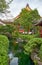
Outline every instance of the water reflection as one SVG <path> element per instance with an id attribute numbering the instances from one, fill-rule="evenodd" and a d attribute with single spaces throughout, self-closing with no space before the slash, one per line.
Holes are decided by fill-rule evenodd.
<path id="1" fill-rule="evenodd" d="M 18 59 L 19 58 L 15 57 L 10 61 L 10 65 L 18 65 Z"/>
<path id="2" fill-rule="evenodd" d="M 10 65 L 18 65 L 18 57 L 14 57 L 12 52 L 11 51 L 8 55 L 10 60 Z"/>
<path id="3" fill-rule="evenodd" d="M 22 65 L 23 64 L 24 65 L 26 64 L 26 65 L 34 65 L 34 63 L 33 63 L 32 59 L 27 55 L 23 53 L 20 53 L 21 59 L 20 58 L 18 59 L 18 56 L 16 57 L 14 57 L 12 52 L 9 54 L 9 58 L 10 58 L 10 65 L 20 65 L 21 64 Z M 22 64 L 21 63 L 22 63 Z"/>

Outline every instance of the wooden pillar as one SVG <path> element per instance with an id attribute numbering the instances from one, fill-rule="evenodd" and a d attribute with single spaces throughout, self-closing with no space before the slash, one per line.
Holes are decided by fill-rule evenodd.
<path id="1" fill-rule="evenodd" d="M 40 27 L 40 37 L 42 37 L 42 27 Z"/>

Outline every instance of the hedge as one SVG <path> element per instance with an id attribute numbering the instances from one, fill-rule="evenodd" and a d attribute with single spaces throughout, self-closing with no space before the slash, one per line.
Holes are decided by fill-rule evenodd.
<path id="1" fill-rule="evenodd" d="M 3 35 L 0 35 L 0 65 L 8 65 L 8 52 L 9 42 L 7 37 Z"/>
<path id="2" fill-rule="evenodd" d="M 39 52 L 39 54 L 38 54 L 42 62 L 42 44 L 41 44 Z"/>
<path id="3" fill-rule="evenodd" d="M 40 47 L 42 43 L 42 38 L 31 38 L 31 40 L 29 40 L 29 41 L 24 47 L 24 48 L 27 52 L 28 53 L 32 53 L 32 51 L 36 48 L 40 49 Z"/>

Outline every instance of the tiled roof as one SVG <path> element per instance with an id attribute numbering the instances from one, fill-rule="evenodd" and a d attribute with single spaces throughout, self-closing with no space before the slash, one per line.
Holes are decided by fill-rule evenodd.
<path id="1" fill-rule="evenodd" d="M 36 24 L 33 25 L 41 25 L 42 23 L 42 18 L 38 19 L 40 20 L 37 20 Z"/>
<path id="2" fill-rule="evenodd" d="M 13 20 L 12 19 L 6 20 L 1 20 L 0 18 L 0 25 L 12 24 L 13 24 Z"/>
<path id="3" fill-rule="evenodd" d="M 32 10 L 29 5 L 28 3 L 25 8 L 27 11 L 31 11 Z M 18 15 L 13 19 L 16 19 L 20 17 L 20 13 L 19 15 Z"/>
<path id="4" fill-rule="evenodd" d="M 1 25 L 5 26 L 5 22 L 4 24 L 3 22 L 0 18 L 0 25 Z"/>

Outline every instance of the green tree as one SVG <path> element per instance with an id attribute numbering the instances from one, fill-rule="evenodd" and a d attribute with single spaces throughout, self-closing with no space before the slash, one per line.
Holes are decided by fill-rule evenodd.
<path id="1" fill-rule="evenodd" d="M 14 26 L 12 25 L 7 25 L 5 26 L 0 26 L 0 34 L 7 35 L 7 37 L 8 37 L 12 36 L 12 32 L 14 32 Z"/>
<path id="2" fill-rule="evenodd" d="M 5 13 L 7 8 L 9 7 L 9 2 L 8 4 L 6 0 L 0 0 L 0 13 Z M 9 0 L 10 3 L 12 0 Z"/>
<path id="3" fill-rule="evenodd" d="M 29 29 L 33 28 L 33 21 L 38 20 L 40 17 L 40 15 L 39 15 L 37 10 L 36 9 L 34 10 L 29 11 L 24 8 L 24 10 L 23 8 L 18 18 L 14 20 L 16 21 L 13 23 L 16 23 L 16 25 L 19 24 L 24 27 L 24 29 L 28 31 Z"/>

